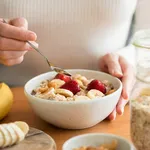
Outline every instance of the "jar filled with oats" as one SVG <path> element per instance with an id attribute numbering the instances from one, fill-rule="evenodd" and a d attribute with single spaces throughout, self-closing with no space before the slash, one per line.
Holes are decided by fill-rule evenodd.
<path id="1" fill-rule="evenodd" d="M 136 77 L 137 81 L 134 87 L 130 100 L 131 120 L 131 127 L 130 125 L 131 137 L 133 142 L 137 150 L 150 150 L 150 30 L 144 30 L 136 33 L 134 37 L 133 44 L 135 46 L 136 52 Z"/>

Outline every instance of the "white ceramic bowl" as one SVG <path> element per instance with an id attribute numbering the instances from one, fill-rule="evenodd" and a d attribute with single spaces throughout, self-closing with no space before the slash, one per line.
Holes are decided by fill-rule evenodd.
<path id="1" fill-rule="evenodd" d="M 85 76 L 90 79 L 94 79 L 107 80 L 111 82 L 117 90 L 113 93 L 100 99 L 96 98 L 92 100 L 88 101 L 87 100 L 79 101 L 70 101 L 70 102 L 47 100 L 41 99 L 31 95 L 32 90 L 39 86 L 40 82 L 47 79 L 51 79 L 57 74 L 54 72 L 49 72 L 35 77 L 26 83 L 25 88 L 25 94 L 35 113 L 44 120 L 58 127 L 70 129 L 81 129 L 91 127 L 102 121 L 104 119 L 112 112 L 116 105 L 119 99 L 122 89 L 122 85 L 120 81 L 116 78 L 109 75 L 108 74 L 97 71 L 85 70 L 73 69 L 75 70 L 66 70 L 72 74 L 80 74 Z"/>
<path id="2" fill-rule="evenodd" d="M 77 136 L 70 139 L 64 143 L 62 150 L 73 150 L 74 148 L 78 148 L 82 146 L 92 146 L 96 147 L 102 145 L 100 144 L 110 143 L 114 140 L 117 140 L 118 141 L 118 145 L 116 150 L 135 150 L 133 145 L 127 140 L 119 136 L 110 134 L 98 133 L 92 134 L 92 133 L 90 134 L 86 134 Z"/>

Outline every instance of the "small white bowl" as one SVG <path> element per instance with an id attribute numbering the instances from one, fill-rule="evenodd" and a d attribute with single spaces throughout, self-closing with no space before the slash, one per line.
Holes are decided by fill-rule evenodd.
<path id="1" fill-rule="evenodd" d="M 63 146 L 62 150 L 73 150 L 75 148 L 80 148 L 82 146 L 92 146 L 96 147 L 101 145 L 102 144 L 110 143 L 114 140 L 117 140 L 118 144 L 117 149 L 115 150 L 135 150 L 133 145 L 127 140 L 126 139 L 116 135 L 111 134 L 97 133 L 92 133 L 94 134 L 90 133 L 92 134 L 85 134 L 74 137 L 66 141 L 63 145 Z"/>
<path id="2" fill-rule="evenodd" d="M 92 79 L 107 80 L 111 82 L 117 90 L 113 93 L 107 96 L 100 98 L 96 98 L 92 100 L 74 101 L 65 102 L 63 101 L 45 100 L 31 95 L 32 90 L 39 86 L 40 82 L 47 79 L 52 79 L 57 74 L 54 72 L 49 72 L 35 77 L 26 83 L 25 88 L 25 94 L 32 108 L 36 114 L 44 120 L 58 127 L 70 129 L 81 129 L 91 127 L 102 121 L 104 119 L 112 112 L 116 105 L 118 101 L 121 94 L 122 88 L 122 84 L 120 80 L 108 74 L 97 71 L 77 69 L 74 69 L 70 70 L 66 70 L 72 74 L 79 74 L 83 75 L 89 79 Z"/>

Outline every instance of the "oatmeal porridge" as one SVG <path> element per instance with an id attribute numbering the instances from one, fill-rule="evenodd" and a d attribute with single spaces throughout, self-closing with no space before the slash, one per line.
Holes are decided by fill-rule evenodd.
<path id="1" fill-rule="evenodd" d="M 118 142 L 115 140 L 114 139 L 111 143 L 103 144 L 97 147 L 90 146 L 86 147 L 87 146 L 81 146 L 83 147 L 72 149 L 75 150 L 116 150 L 117 148 Z"/>
<path id="2" fill-rule="evenodd" d="M 103 97 L 112 93 L 116 91 L 115 90 L 113 86 L 109 81 L 105 80 L 101 81 L 96 79 L 87 79 L 86 77 L 79 74 L 78 74 L 71 76 L 72 77 L 62 74 L 57 74 L 54 78 L 50 80 L 46 80 L 40 83 L 39 87 L 33 90 L 31 94 L 35 96 L 40 98 L 45 99 L 60 101 L 69 101 L 86 100 L 90 100 L 96 97 Z"/>
<path id="3" fill-rule="evenodd" d="M 131 113 L 131 135 L 133 142 L 137 148 L 139 150 L 150 150 L 150 96 L 139 96 L 137 99 L 131 102 L 131 108 L 132 106 Z"/>

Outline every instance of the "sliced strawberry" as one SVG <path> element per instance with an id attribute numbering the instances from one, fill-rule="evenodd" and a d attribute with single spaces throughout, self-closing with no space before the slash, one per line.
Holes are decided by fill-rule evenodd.
<path id="1" fill-rule="evenodd" d="M 67 82 L 71 80 L 71 77 L 64 74 L 59 73 L 53 78 L 62 80 L 66 82 Z"/>
<path id="2" fill-rule="evenodd" d="M 101 81 L 97 80 L 93 80 L 88 84 L 87 89 L 88 91 L 92 89 L 95 89 L 101 91 L 104 95 L 106 92 L 106 87 L 105 86 Z"/>
<path id="3" fill-rule="evenodd" d="M 61 88 L 66 89 L 70 91 L 75 95 L 76 93 L 80 92 L 80 88 L 78 83 L 74 80 L 71 80 L 65 83 L 65 84 L 60 87 Z"/>

